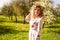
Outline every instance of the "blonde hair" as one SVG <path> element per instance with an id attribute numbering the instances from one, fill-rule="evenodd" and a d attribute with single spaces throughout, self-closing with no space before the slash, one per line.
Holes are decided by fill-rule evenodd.
<path id="1" fill-rule="evenodd" d="M 34 8 L 37 8 L 35 7 L 40 8 L 40 12 L 39 16 L 42 17 L 45 15 L 43 13 L 44 7 L 37 3 L 36 3 L 31 7 L 30 12 L 26 17 L 27 20 L 30 20 L 31 18 L 31 14 L 35 13 L 34 12 Z"/>

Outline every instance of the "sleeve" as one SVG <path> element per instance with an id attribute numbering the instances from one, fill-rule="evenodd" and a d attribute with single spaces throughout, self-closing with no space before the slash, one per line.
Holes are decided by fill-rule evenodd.
<path id="1" fill-rule="evenodd" d="M 43 19 L 39 20 L 38 27 L 38 33 L 42 28 L 43 24 L 43 20 L 41 20 Z"/>

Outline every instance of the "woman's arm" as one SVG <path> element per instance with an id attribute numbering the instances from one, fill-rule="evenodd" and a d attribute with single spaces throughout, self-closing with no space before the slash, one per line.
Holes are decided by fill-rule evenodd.
<path id="1" fill-rule="evenodd" d="M 26 17 L 25 19 L 27 23 L 28 22 L 30 21 L 30 12 Z"/>
<path id="2" fill-rule="evenodd" d="M 43 22 L 42 18 L 40 21 L 40 30 L 42 30 Z"/>
<path id="3" fill-rule="evenodd" d="M 38 24 L 38 31 L 42 30 L 43 22 L 43 20 L 41 19 Z"/>

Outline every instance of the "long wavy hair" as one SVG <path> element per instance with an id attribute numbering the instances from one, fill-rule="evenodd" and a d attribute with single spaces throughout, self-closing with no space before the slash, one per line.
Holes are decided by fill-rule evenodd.
<path id="1" fill-rule="evenodd" d="M 44 11 L 44 7 L 39 4 L 34 4 L 31 8 L 29 13 L 26 18 L 27 19 L 29 19 L 30 21 L 31 17 L 34 17 L 34 15 L 32 16 L 31 14 L 35 13 L 34 12 L 35 7 L 36 8 L 40 8 L 40 12 L 39 17 L 43 17 L 44 16 L 43 9 Z"/>

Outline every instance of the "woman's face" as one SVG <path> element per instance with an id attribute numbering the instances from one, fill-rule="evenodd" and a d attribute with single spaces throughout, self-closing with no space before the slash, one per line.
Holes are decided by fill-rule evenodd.
<path id="1" fill-rule="evenodd" d="M 40 8 L 38 7 L 34 9 L 34 14 L 35 16 L 39 16 L 40 12 Z"/>

